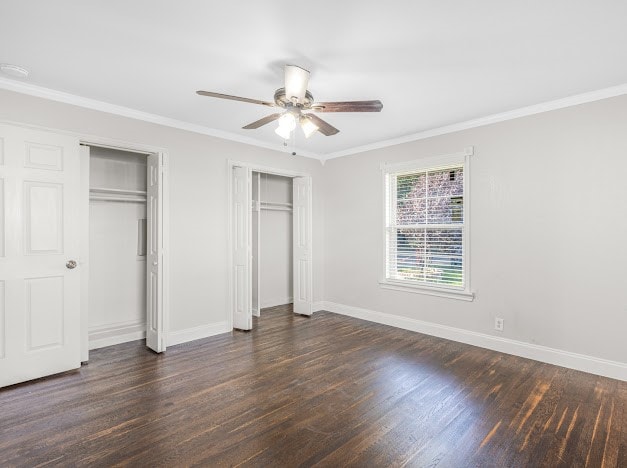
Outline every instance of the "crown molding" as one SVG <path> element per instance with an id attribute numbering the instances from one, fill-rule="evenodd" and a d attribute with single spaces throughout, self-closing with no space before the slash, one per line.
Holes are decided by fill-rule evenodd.
<path id="1" fill-rule="evenodd" d="M 523 117 L 578 105 L 627 94 L 627 83 L 620 85 L 584 93 L 508 111 L 432 129 L 400 137 L 351 148 L 323 155 L 324 161 L 332 159 L 410 142 L 479 127 Z"/>
<path id="2" fill-rule="evenodd" d="M 297 155 L 319 160 L 323 165 L 328 160 L 433 137 L 465 130 L 578 105 L 627 94 L 627 83 L 520 108 L 407 135 L 395 138 L 324 154 L 301 150 L 297 151 Z M 0 77 L 0 89 L 7 90 L 42 98 L 121 116 L 197 133 L 289 154 L 292 150 L 279 145 L 221 130 L 117 105 L 15 80 Z"/>
<path id="3" fill-rule="evenodd" d="M 0 89 L 3 89 L 46 99 L 134 119 L 214 137 L 285 153 L 291 154 L 292 148 L 287 149 L 281 145 L 269 143 L 253 138 L 175 119 L 105 102 L 19 81 L 0 77 Z M 321 160 L 321 156 L 314 152 L 298 150 L 297 155 Z"/>

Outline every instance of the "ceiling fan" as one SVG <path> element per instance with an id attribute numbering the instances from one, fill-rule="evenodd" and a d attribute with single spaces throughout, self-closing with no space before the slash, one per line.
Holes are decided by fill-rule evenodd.
<path id="1" fill-rule="evenodd" d="M 279 127 L 274 131 L 285 140 L 289 139 L 293 130 L 299 124 L 307 139 L 317 131 L 326 136 L 336 135 L 339 130 L 317 116 L 313 112 L 380 112 L 383 106 L 380 100 L 337 102 L 314 102 L 313 96 L 307 89 L 310 72 L 300 67 L 293 65 L 285 65 L 285 86 L 275 91 L 274 102 L 264 101 L 200 90 L 196 92 L 199 95 L 244 102 L 272 107 L 279 107 L 281 111 L 262 118 L 243 127 L 243 129 L 256 129 L 278 119 Z"/>

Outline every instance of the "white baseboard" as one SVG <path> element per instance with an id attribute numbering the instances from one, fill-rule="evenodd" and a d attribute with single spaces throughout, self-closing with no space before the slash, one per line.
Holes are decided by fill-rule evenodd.
<path id="1" fill-rule="evenodd" d="M 88 349 L 92 350 L 136 340 L 144 339 L 146 335 L 146 325 L 144 322 L 132 321 L 91 327 L 88 332 Z"/>
<path id="2" fill-rule="evenodd" d="M 315 303 L 315 310 L 324 310 L 365 320 L 421 333 L 481 347 L 534 360 L 620 380 L 627 381 L 627 363 L 609 360 L 514 340 L 492 336 L 485 334 L 414 319 L 326 301 Z"/>
<path id="3" fill-rule="evenodd" d="M 283 298 L 275 298 L 270 300 L 264 301 L 262 301 L 260 305 L 262 309 L 282 305 L 293 303 L 293 297 L 287 297 Z"/>
<path id="4" fill-rule="evenodd" d="M 177 331 L 171 331 L 168 335 L 167 345 L 172 346 L 195 340 L 206 338 L 215 335 L 232 331 L 227 320 L 226 321 L 210 324 L 209 324 Z"/>

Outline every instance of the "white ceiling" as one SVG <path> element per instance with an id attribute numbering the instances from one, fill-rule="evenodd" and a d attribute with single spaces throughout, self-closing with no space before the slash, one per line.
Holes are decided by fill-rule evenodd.
<path id="1" fill-rule="evenodd" d="M 627 2 L 623 0 L 595 2 L 590 0 L 464 1 L 297 1 L 117 0 L 97 1 L 65 0 L 2 0 L 0 7 L 0 62 L 17 64 L 30 70 L 29 83 L 280 145 L 272 124 L 257 130 L 241 130 L 242 126 L 270 113 L 265 107 L 196 96 L 197 88 L 271 101 L 274 90 L 282 85 L 282 66 L 289 62 L 311 70 L 310 90 L 319 101 L 379 99 L 385 104 L 381 114 L 318 114 L 342 131 L 331 138 L 317 134 L 307 141 L 299 133 L 296 148 L 322 155 L 585 92 L 627 83 Z"/>

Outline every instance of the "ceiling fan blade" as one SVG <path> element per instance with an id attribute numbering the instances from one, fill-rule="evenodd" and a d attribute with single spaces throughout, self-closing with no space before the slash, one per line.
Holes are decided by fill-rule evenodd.
<path id="1" fill-rule="evenodd" d="M 249 103 L 262 105 L 271 107 L 275 107 L 275 103 L 271 102 L 242 97 L 229 95 L 218 93 L 200 90 L 196 92 L 198 95 L 212 97 Z"/>
<path id="2" fill-rule="evenodd" d="M 339 131 L 339 130 L 320 118 L 313 114 L 307 114 L 307 117 L 317 126 L 319 131 L 326 136 L 336 135 Z"/>
<path id="3" fill-rule="evenodd" d="M 369 101 L 359 101 L 337 102 L 326 102 L 314 103 L 311 108 L 314 112 L 381 112 L 383 105 L 380 100 L 371 100 Z"/>
<path id="4" fill-rule="evenodd" d="M 243 127 L 241 128 L 246 129 L 256 129 L 262 126 L 272 122 L 278 119 L 282 114 L 280 113 L 275 113 L 262 118 Z"/>
<path id="5" fill-rule="evenodd" d="M 310 72 L 300 67 L 293 65 L 285 65 L 285 94 L 288 100 L 291 102 L 294 96 L 300 104 L 303 102 L 306 94 Z"/>

